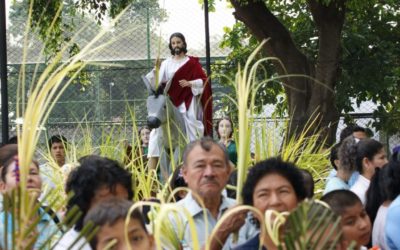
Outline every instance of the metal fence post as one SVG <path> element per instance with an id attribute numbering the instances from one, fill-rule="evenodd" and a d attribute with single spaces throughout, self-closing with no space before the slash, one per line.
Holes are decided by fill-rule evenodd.
<path id="1" fill-rule="evenodd" d="M 7 53 L 6 30 L 6 15 L 5 0 L 0 0 L 0 66 L 1 88 L 1 102 L 2 136 L 2 142 L 7 142 L 9 137 L 9 130 L 8 109 L 8 97 L 7 74 Z"/>

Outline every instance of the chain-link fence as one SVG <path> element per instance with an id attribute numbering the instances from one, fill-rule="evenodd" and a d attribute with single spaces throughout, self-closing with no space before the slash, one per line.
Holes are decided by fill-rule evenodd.
<path id="1" fill-rule="evenodd" d="M 116 127 L 122 128 L 128 138 L 132 138 L 132 112 L 137 126 L 143 126 L 147 115 L 145 100 L 147 96 L 145 87 L 141 80 L 141 76 L 149 71 L 153 66 L 154 59 L 158 57 L 165 58 L 170 54 L 168 47 L 168 36 L 175 31 L 180 31 L 186 36 L 189 54 L 200 57 L 203 65 L 205 65 L 205 47 L 204 14 L 197 0 L 184 0 L 185 4 L 180 1 L 168 1 L 169 6 L 160 7 L 168 7 L 164 16 L 160 17 L 158 12 L 148 10 L 138 16 L 133 10 L 122 17 L 115 27 L 110 28 L 98 44 L 108 44 L 100 52 L 85 59 L 93 62 L 84 69 L 84 77 L 79 79 L 67 89 L 55 105 L 45 127 L 47 135 L 62 134 L 70 138 L 80 133 L 82 123 L 90 124 L 94 138 L 99 138 L 103 134 L 112 130 Z M 20 67 L 23 62 L 23 40 L 21 35 L 24 29 L 25 19 L 11 19 L 8 31 L 8 76 L 11 135 L 15 132 L 15 119 L 16 97 Z M 218 59 L 224 58 L 230 51 L 218 47 L 223 35 L 223 26 L 234 23 L 231 11 L 224 8 L 218 2 L 216 12 L 210 14 L 211 50 L 212 64 L 217 63 Z M 29 42 L 25 71 L 26 83 L 34 82 L 43 70 L 45 66 L 42 54 L 43 43 L 34 36 Z M 93 21 L 83 17 L 75 21 L 77 30 L 66 34 L 74 38 L 78 46 L 82 48 L 94 37 L 99 33 L 100 27 Z M 359 126 L 371 127 L 373 107 L 367 107 L 362 116 L 354 115 L 355 121 Z M 285 119 L 279 120 L 268 118 L 257 119 L 255 127 L 265 126 L 271 129 L 282 126 Z M 387 143 L 391 147 L 400 141 L 397 137 L 388 138 L 375 130 L 373 137 Z M 214 99 L 218 104 L 219 93 L 229 91 L 214 80 L 213 85 Z M 274 134 L 276 141 L 282 140 L 282 135 L 278 132 Z M 339 123 L 338 131 L 344 128 L 343 119 Z M 219 104 L 213 107 L 218 110 Z"/>

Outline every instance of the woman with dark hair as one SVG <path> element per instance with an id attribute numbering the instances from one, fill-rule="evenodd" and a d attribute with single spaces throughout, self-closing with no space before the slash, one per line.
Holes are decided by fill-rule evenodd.
<path id="1" fill-rule="evenodd" d="M 229 157 L 229 159 L 236 167 L 237 161 L 237 154 L 236 145 L 232 137 L 233 133 L 233 124 L 230 118 L 228 117 L 224 117 L 218 121 L 215 128 L 219 141 L 219 143 L 225 147 Z"/>
<path id="2" fill-rule="evenodd" d="M 264 214 L 266 211 L 271 209 L 279 212 L 290 211 L 294 210 L 300 202 L 306 198 L 307 194 L 304 184 L 303 175 L 297 167 L 291 163 L 285 162 L 278 158 L 272 158 L 260 162 L 250 169 L 242 192 L 243 204 L 253 206 L 258 209 Z M 262 235 L 259 234 L 242 245 L 239 246 L 235 249 L 259 249 L 259 246 L 263 246 L 265 250 L 269 243 L 267 242 L 260 242 Z M 268 237 L 264 237 L 264 239 L 268 239 Z"/>
<path id="3" fill-rule="evenodd" d="M 355 184 L 349 189 L 356 194 L 360 199 L 364 206 L 366 203 L 366 193 L 369 186 L 371 178 L 374 176 L 376 168 L 381 168 L 388 162 L 387 160 L 385 151 L 383 145 L 379 142 L 373 139 L 367 139 L 360 140 L 357 145 L 357 150 L 355 156 L 355 163 L 357 170 L 360 174 Z"/>
<path id="4" fill-rule="evenodd" d="M 385 241 L 385 237 L 384 230 L 386 222 L 387 211 L 390 204 L 396 197 L 390 190 L 391 185 L 393 185 L 393 172 L 395 168 L 400 168 L 400 163 L 395 161 L 391 161 L 381 169 L 377 168 L 374 176 L 372 177 L 370 185 L 366 194 L 366 203 L 365 208 L 370 218 L 373 225 L 372 236 L 372 246 L 379 246 L 382 250 L 389 249 Z"/>

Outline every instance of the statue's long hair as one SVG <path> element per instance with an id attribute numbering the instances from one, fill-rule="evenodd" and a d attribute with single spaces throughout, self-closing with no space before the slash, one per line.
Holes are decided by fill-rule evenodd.
<path id="1" fill-rule="evenodd" d="M 187 46 L 185 38 L 183 34 L 179 32 L 175 32 L 177 33 L 174 33 L 170 36 L 169 41 L 169 48 L 172 55 L 174 55 L 174 51 L 171 44 L 171 41 L 173 37 L 177 37 L 181 39 L 183 42 L 184 47 L 182 49 L 185 54 L 187 53 Z"/>

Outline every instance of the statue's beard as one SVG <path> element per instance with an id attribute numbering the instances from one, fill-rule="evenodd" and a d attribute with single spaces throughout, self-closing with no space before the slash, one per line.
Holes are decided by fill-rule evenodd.
<path id="1" fill-rule="evenodd" d="M 183 52 L 183 48 L 177 47 L 175 48 L 174 49 L 174 55 L 178 55 L 182 53 Z"/>

